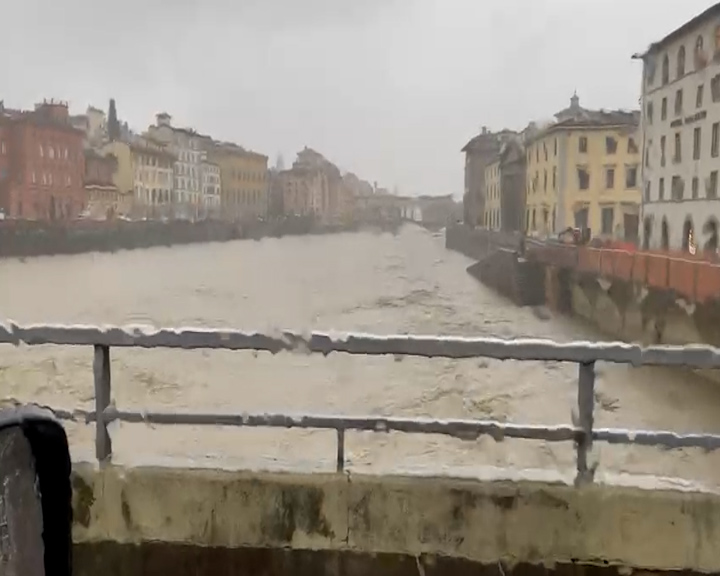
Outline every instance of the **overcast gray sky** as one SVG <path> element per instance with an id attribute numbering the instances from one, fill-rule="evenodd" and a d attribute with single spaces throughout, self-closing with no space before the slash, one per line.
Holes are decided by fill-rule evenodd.
<path id="1" fill-rule="evenodd" d="M 390 188 L 397 185 L 401 193 L 462 194 L 464 161 L 459 148 L 485 124 L 493 129 L 524 127 L 529 120 L 547 118 L 566 105 L 575 88 L 586 107 L 638 107 L 641 66 L 629 57 L 714 3 L 708 0 L 667 1 L 661 7 L 657 0 L 203 0 L 11 0 L 2 7 L 0 97 L 13 107 L 29 107 L 44 96 L 70 100 L 73 111 L 82 112 L 89 103 L 105 109 L 111 96 L 117 99 L 118 113 L 136 129 L 145 129 L 160 109 L 170 112 L 177 122 L 269 154 L 272 163 L 280 151 L 288 163 L 304 144 L 316 148 L 345 169 Z"/>

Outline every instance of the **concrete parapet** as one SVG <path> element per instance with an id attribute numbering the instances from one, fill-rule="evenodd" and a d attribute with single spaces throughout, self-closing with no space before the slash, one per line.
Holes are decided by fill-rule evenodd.
<path id="1" fill-rule="evenodd" d="M 104 573 L 150 574 L 147 569 L 139 570 L 137 557 L 128 564 L 127 573 L 117 569 L 119 558 L 113 559 L 113 572 L 103 571 L 100 555 L 132 554 L 139 546 L 154 547 L 156 556 L 190 547 L 223 557 L 219 549 L 267 550 L 272 549 L 356 555 L 452 559 L 482 565 L 504 566 L 574 564 L 628 567 L 661 571 L 682 569 L 703 572 L 720 571 L 720 548 L 716 546 L 717 520 L 720 516 L 720 494 L 690 489 L 652 489 L 627 485 L 593 485 L 578 489 L 557 481 L 393 476 L 253 472 L 140 467 L 127 469 L 110 466 L 77 465 L 73 475 L 77 574 Z M 326 568 L 321 573 L 351 573 Z"/>

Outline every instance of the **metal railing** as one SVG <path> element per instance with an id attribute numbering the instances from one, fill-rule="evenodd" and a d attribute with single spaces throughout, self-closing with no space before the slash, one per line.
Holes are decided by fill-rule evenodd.
<path id="1" fill-rule="evenodd" d="M 343 471 L 345 464 L 345 431 L 362 431 L 440 434 L 471 441 L 486 434 L 498 441 L 508 438 L 534 439 L 552 442 L 572 441 L 576 444 L 577 484 L 593 481 L 595 468 L 588 463 L 588 454 L 594 441 L 672 448 L 696 447 L 708 450 L 720 449 L 720 436 L 708 434 L 682 434 L 666 431 L 641 431 L 594 428 L 595 362 L 602 361 L 634 365 L 681 366 L 693 368 L 720 368 L 720 350 L 706 346 L 669 347 L 641 347 L 634 344 L 577 342 L 561 344 L 549 340 L 478 338 L 400 335 L 381 336 L 355 333 L 342 334 L 281 332 L 274 335 L 234 330 L 192 329 L 149 329 L 145 328 L 41 325 L 21 326 L 12 323 L 0 325 L 0 344 L 31 345 L 94 346 L 95 411 L 53 410 L 60 419 L 82 419 L 96 424 L 96 456 L 100 462 L 111 459 L 112 446 L 107 424 L 116 421 L 155 424 L 211 425 L 250 427 L 297 428 L 335 430 L 337 435 L 337 471 Z M 111 347 L 249 350 L 277 353 L 287 351 L 326 355 L 335 352 L 356 355 L 394 355 L 457 359 L 482 357 L 503 360 L 572 362 L 579 365 L 576 421 L 569 425 L 550 426 L 511 424 L 492 421 L 461 419 L 444 420 L 369 416 L 330 416 L 314 415 L 177 413 L 125 411 L 116 409 L 111 402 Z"/>

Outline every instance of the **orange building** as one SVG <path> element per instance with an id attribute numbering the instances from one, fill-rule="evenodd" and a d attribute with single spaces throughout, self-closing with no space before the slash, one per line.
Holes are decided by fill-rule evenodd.
<path id="1" fill-rule="evenodd" d="M 39 220 L 73 220 L 83 211 L 86 201 L 83 181 L 85 162 L 83 150 L 83 132 L 73 127 L 70 122 L 67 103 L 51 101 L 36 105 L 33 111 L 10 111 L 0 107 L 0 210 L 9 218 Z"/>

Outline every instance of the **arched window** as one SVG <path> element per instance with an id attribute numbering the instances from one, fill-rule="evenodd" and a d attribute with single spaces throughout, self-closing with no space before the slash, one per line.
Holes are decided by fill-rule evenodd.
<path id="1" fill-rule="evenodd" d="M 687 216 L 684 223 L 683 228 L 682 249 L 693 254 L 695 253 L 695 247 L 694 228 L 692 218 L 689 216 Z"/>
<path id="2" fill-rule="evenodd" d="M 704 252 L 716 253 L 719 245 L 719 236 L 718 221 L 713 217 L 709 217 L 702 229 L 706 239 L 704 246 Z"/>
<path id="3" fill-rule="evenodd" d="M 686 53 L 684 45 L 679 48 L 677 56 L 677 60 L 676 69 L 677 77 L 680 78 L 685 75 L 686 61 Z"/>
<path id="4" fill-rule="evenodd" d="M 663 217 L 662 223 L 661 234 L 661 250 L 669 250 L 669 226 L 667 220 Z"/>
<path id="5" fill-rule="evenodd" d="M 646 216 L 644 220 L 643 233 L 643 248 L 647 251 L 650 247 L 650 243 L 652 234 L 652 220 L 650 216 Z"/>
<path id="6" fill-rule="evenodd" d="M 701 69 L 705 67 L 707 63 L 707 58 L 704 51 L 704 39 L 702 35 L 699 35 L 696 39 L 694 53 L 694 63 L 695 69 Z"/>
<path id="7" fill-rule="evenodd" d="M 669 58 L 666 53 L 663 58 L 662 69 L 662 84 L 665 85 L 669 83 Z"/>

